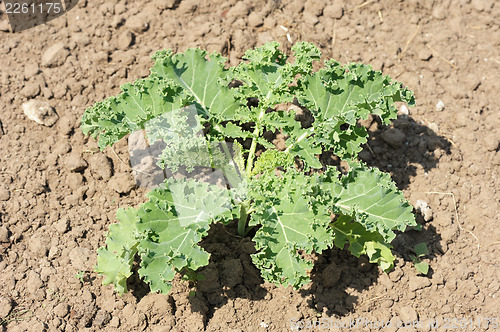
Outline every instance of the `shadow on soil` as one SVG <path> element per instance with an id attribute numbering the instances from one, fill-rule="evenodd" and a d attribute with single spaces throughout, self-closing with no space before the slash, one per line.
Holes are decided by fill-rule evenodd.
<path id="1" fill-rule="evenodd" d="M 236 225 L 223 226 L 219 224 L 213 226 L 201 245 L 211 256 L 209 265 L 197 272 L 204 274 L 205 280 L 197 282 L 195 295 L 190 297 L 191 309 L 204 315 L 208 321 L 216 310 L 228 302 L 228 299 L 245 298 L 253 301 L 265 299 L 268 292 L 264 287 L 264 282 L 260 275 L 260 271 L 252 264 L 250 255 L 256 251 L 251 240 L 252 234 L 245 238 L 238 237 Z M 443 137 L 439 136 L 429 128 L 419 124 L 406 115 L 394 121 L 394 127 L 383 127 L 377 120 L 372 119 L 363 123 L 368 129 L 370 137 L 360 156 L 367 164 L 390 173 L 399 188 L 404 189 L 408 187 L 411 177 L 416 176 L 418 163 L 427 171 L 435 167 L 439 161 L 434 152 L 439 148 L 441 154 L 450 154 L 451 144 Z M 333 248 L 315 256 L 315 266 L 311 274 L 312 284 L 299 291 L 302 296 L 310 298 L 309 305 L 320 313 L 342 317 L 366 304 L 353 294 L 361 292 L 374 284 L 380 274 L 378 266 L 369 263 L 366 257 L 356 258 L 346 249 Z M 397 268 L 407 264 L 414 265 L 410 255 L 415 255 L 414 246 L 419 243 L 426 242 L 431 252 L 425 258 L 432 258 L 440 254 L 439 242 L 441 238 L 432 225 L 427 226 L 421 214 L 417 213 L 417 222 L 424 227 L 422 231 L 412 230 L 398 234 L 393 243 Z M 135 274 L 128 281 L 129 287 L 138 301 L 149 292 L 149 287 Z M 323 162 L 340 167 L 340 162 L 336 158 L 324 153 L 321 157 Z M 432 277 L 432 267 L 427 276 Z M 375 301 L 367 305 L 377 305 Z"/>

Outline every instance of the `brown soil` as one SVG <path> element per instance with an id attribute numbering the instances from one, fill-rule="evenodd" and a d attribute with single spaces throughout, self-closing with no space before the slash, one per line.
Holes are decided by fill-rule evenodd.
<path id="1" fill-rule="evenodd" d="M 428 320 L 438 320 L 439 330 L 451 330 L 461 320 L 463 330 L 485 330 L 486 318 L 494 318 L 500 324 L 500 255 L 499 200 L 500 54 L 499 4 L 493 0 L 336 1 L 328 5 L 322 1 L 232 1 L 157 0 L 141 2 L 82 0 L 75 9 L 47 24 L 18 33 L 0 32 L 0 331 L 117 331 L 284 331 L 317 319 L 333 324 L 358 319 L 372 320 L 366 328 L 359 325 L 352 330 L 378 330 L 377 321 L 422 321 L 422 330 L 430 330 Z M 148 75 L 152 52 L 167 47 L 179 52 L 193 46 L 221 52 L 235 65 L 246 49 L 277 39 L 288 50 L 287 32 L 293 41 L 306 40 L 318 44 L 325 58 L 335 58 L 343 62 L 362 61 L 407 84 L 416 94 L 417 106 L 399 117 L 392 128 L 384 128 L 375 121 L 368 121 L 372 139 L 361 156 L 370 164 L 389 172 L 413 204 L 422 199 L 433 211 L 433 219 L 420 217 L 424 232 L 411 231 L 396 238 L 394 245 L 398 260 L 395 270 L 386 276 L 375 266 L 335 249 L 316 257 L 312 284 L 297 291 L 264 283 L 250 260 L 251 241 L 226 234 L 235 230 L 215 227 L 202 245 L 212 254 L 210 265 L 201 271 L 208 278 L 198 285 L 196 295 L 189 296 L 192 286 L 177 279 L 170 295 L 148 294 L 148 287 L 137 278 L 130 279 L 131 292 L 120 297 L 108 286 L 101 286 L 102 277 L 93 272 L 97 248 L 104 244 L 105 234 L 118 207 L 134 206 L 144 201 L 145 190 L 133 188 L 126 140 L 100 154 L 94 141 L 83 136 L 78 126 L 85 108 L 119 91 L 118 85 Z M 21 105 L 31 99 L 47 101 L 60 116 L 56 124 L 49 128 L 26 118 Z M 418 275 L 409 256 L 414 243 L 429 243 L 431 271 L 428 278 Z M 74 276 L 79 271 L 84 271 L 83 282 Z M 441 99 L 445 109 L 435 107 Z"/>

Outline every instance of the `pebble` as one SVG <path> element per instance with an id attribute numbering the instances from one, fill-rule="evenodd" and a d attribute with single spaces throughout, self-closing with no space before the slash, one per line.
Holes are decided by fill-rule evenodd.
<path id="1" fill-rule="evenodd" d="M 422 200 L 417 200 L 415 207 L 416 211 L 421 213 L 424 218 L 425 221 L 427 222 L 432 220 L 433 218 L 433 212 L 431 208 L 429 207 L 428 206 L 427 202 L 426 202 Z"/>
<path id="2" fill-rule="evenodd" d="M 341 4 L 342 3 L 336 2 L 335 4 L 329 5 L 324 8 L 323 12 L 323 16 L 328 18 L 341 19 L 344 13 L 344 10 Z"/>
<path id="3" fill-rule="evenodd" d="M 436 111 L 443 111 L 445 109 L 445 105 L 443 101 L 441 100 L 439 100 L 436 105 Z"/>
<path id="4" fill-rule="evenodd" d="M 67 156 L 66 157 L 64 163 L 65 164 L 67 169 L 72 172 L 80 172 L 86 169 L 88 165 L 86 161 L 78 154 L 74 153 L 72 153 Z"/>
<path id="5" fill-rule="evenodd" d="M 31 120 L 35 121 L 39 124 L 50 127 L 56 123 L 58 119 L 58 115 L 54 110 L 47 102 L 38 100 L 30 100 L 22 105 L 23 110 L 25 115 Z"/>
<path id="6" fill-rule="evenodd" d="M 53 312 L 57 317 L 62 318 L 66 316 L 69 312 L 69 305 L 66 303 L 59 303 L 53 310 Z"/>
<path id="7" fill-rule="evenodd" d="M 417 290 L 425 288 L 431 286 L 432 283 L 431 282 L 427 277 L 412 277 L 414 278 L 410 278 L 408 287 L 410 291 L 414 292 Z"/>
<path id="8" fill-rule="evenodd" d="M 117 193 L 122 194 L 127 194 L 136 186 L 135 182 L 132 177 L 128 174 L 119 174 L 117 175 L 116 175 L 111 179 L 109 183 L 109 187 L 117 192 Z"/>
<path id="9" fill-rule="evenodd" d="M 0 296 L 0 321 L 8 316 L 11 311 L 13 308 L 13 303 L 11 299 L 7 297 L 3 296 Z"/>
<path id="10" fill-rule="evenodd" d="M 2 226 L 1 228 L 0 226 L 0 243 L 4 243 L 9 242 L 9 231 L 7 227 L 6 226 Z"/>
<path id="11" fill-rule="evenodd" d="M 94 179 L 99 180 L 104 180 L 106 181 L 110 179 L 112 175 L 112 167 L 111 160 L 102 153 L 96 153 L 91 156 L 89 160 L 91 173 Z"/>
<path id="12" fill-rule="evenodd" d="M 68 219 L 66 218 L 61 218 L 61 219 L 57 221 L 54 225 L 54 229 L 60 234 L 64 234 L 65 233 L 69 230 L 70 226 L 70 223 Z"/>
<path id="13" fill-rule="evenodd" d="M 71 250 L 69 254 L 69 258 L 71 262 L 71 264 L 75 269 L 80 270 L 87 271 L 92 270 L 91 257 L 91 250 L 88 249 L 83 247 L 76 247 Z"/>
<path id="14" fill-rule="evenodd" d="M 400 130 L 396 128 L 389 128 L 383 132 L 381 136 L 384 141 L 390 145 L 395 148 L 401 147 L 405 141 L 406 137 L 404 133 Z"/>
<path id="15" fill-rule="evenodd" d="M 338 282 L 340 278 L 341 274 L 341 268 L 338 267 L 336 263 L 332 262 L 331 264 L 326 267 L 322 274 L 322 279 L 324 288 L 325 287 L 331 287 L 335 286 Z"/>
<path id="16" fill-rule="evenodd" d="M 403 105 L 400 106 L 399 110 L 398 115 L 404 115 L 408 116 L 409 114 L 409 110 L 407 106 L 403 104 Z"/>
<path id="17" fill-rule="evenodd" d="M 41 61 L 41 65 L 47 67 L 56 67 L 62 65 L 66 60 L 69 55 L 69 51 L 68 50 L 63 43 L 56 43 L 48 48 L 43 54 Z"/>
<path id="18" fill-rule="evenodd" d="M 134 36 L 129 30 L 126 30 L 119 35 L 116 41 L 116 47 L 121 50 L 126 50 L 131 46 L 133 42 Z"/>
<path id="19" fill-rule="evenodd" d="M 127 27 L 134 32 L 139 33 L 141 33 L 145 31 L 149 28 L 149 23 L 145 20 L 145 16 L 141 15 L 136 15 L 127 19 L 125 25 Z"/>
<path id="20" fill-rule="evenodd" d="M 10 199 L 11 195 L 10 191 L 5 187 L 1 186 L 0 189 L 0 201 L 6 201 Z"/>

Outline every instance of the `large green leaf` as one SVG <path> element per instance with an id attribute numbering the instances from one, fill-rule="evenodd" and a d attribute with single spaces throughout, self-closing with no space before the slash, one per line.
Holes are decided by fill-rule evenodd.
<path id="1" fill-rule="evenodd" d="M 225 218 L 225 214 L 232 208 L 230 193 L 226 190 L 208 184 L 185 179 L 177 180 L 169 179 L 166 188 L 157 188 L 148 194 L 150 201 L 142 205 L 138 211 L 139 221 L 137 228 L 147 236 L 140 242 L 141 266 L 139 273 L 150 286 L 152 291 L 168 292 L 171 287 L 171 281 L 174 277 L 176 272 L 182 272 L 184 269 L 194 271 L 200 267 L 207 265 L 210 255 L 197 244 L 208 233 L 209 226 L 212 222 Z"/>
<path id="2" fill-rule="evenodd" d="M 257 253 L 252 256 L 252 261 L 259 268 L 264 279 L 279 284 L 288 283 L 297 289 L 309 281 L 308 271 L 312 269 L 313 263 L 301 257 L 299 250 L 303 250 L 307 255 L 314 251 L 318 253 L 332 245 L 332 233 L 328 226 L 330 221 L 330 217 L 326 210 L 318 207 L 314 208 L 312 203 L 307 195 L 311 193 L 312 189 L 307 177 L 293 172 L 285 174 L 281 177 L 275 176 L 273 171 L 263 174 L 248 194 L 261 204 L 258 209 L 251 217 L 250 226 L 262 225 L 253 239 L 256 245 Z"/>
<path id="3" fill-rule="evenodd" d="M 376 169 L 372 169 L 360 164 L 356 166 L 351 164 L 352 169 L 341 179 L 341 183 L 331 182 L 326 182 L 322 185 L 330 193 L 332 200 L 332 209 L 334 213 L 347 215 L 363 226 L 368 232 L 379 232 L 388 244 L 394 239 L 395 235 L 394 230 L 403 231 L 409 226 L 415 226 L 416 224 L 411 205 L 407 201 L 393 183 L 389 175 Z"/>
<path id="4" fill-rule="evenodd" d="M 230 120 L 234 119 L 235 112 L 241 106 L 235 95 L 235 91 L 228 87 L 228 70 L 224 68 L 225 59 L 219 54 L 215 53 L 208 55 L 207 52 L 199 49 L 189 49 L 182 53 L 174 54 L 170 51 L 159 51 L 154 56 L 155 64 L 151 70 L 152 73 L 157 75 L 165 80 L 172 80 L 176 85 L 180 86 L 187 95 L 191 96 L 193 101 L 197 107 L 198 113 L 203 115 L 207 118 L 212 116 L 222 120 Z"/>

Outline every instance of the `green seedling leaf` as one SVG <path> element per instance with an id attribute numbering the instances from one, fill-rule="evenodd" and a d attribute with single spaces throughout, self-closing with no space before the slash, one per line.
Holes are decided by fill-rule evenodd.
<path id="1" fill-rule="evenodd" d="M 425 256 L 429 254 L 429 250 L 426 244 L 427 243 L 419 243 L 414 246 L 415 254 L 418 256 L 416 257 L 421 257 Z"/>
<path id="2" fill-rule="evenodd" d="M 429 264 L 425 262 L 422 262 L 420 259 L 413 255 L 409 255 L 413 262 L 415 267 L 417 270 L 418 271 L 424 275 L 427 275 L 429 270 Z"/>

